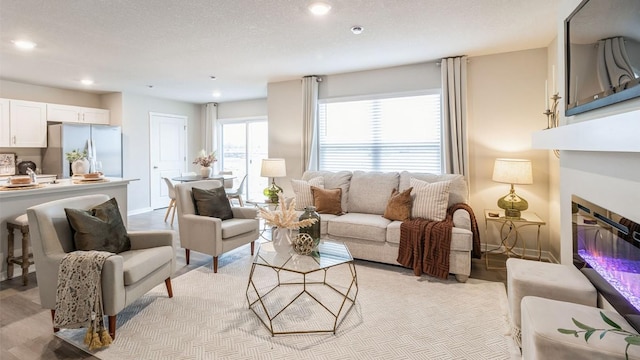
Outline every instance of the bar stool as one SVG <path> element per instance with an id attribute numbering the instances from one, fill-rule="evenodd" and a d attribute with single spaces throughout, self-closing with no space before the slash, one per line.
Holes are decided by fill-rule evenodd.
<path id="1" fill-rule="evenodd" d="M 11 279 L 13 276 L 14 264 L 21 265 L 22 269 L 22 279 L 25 286 L 28 284 L 28 269 L 31 264 L 34 264 L 32 256 L 29 253 L 29 229 L 27 215 L 23 214 L 15 218 L 7 221 L 8 239 L 7 274 L 7 279 Z M 22 257 L 14 257 L 14 230 L 16 229 L 20 230 L 22 234 Z"/>

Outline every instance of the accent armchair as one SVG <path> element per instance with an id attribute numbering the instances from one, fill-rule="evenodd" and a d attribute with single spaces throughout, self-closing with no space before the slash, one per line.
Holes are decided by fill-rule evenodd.
<path id="1" fill-rule="evenodd" d="M 130 304 L 153 288 L 164 281 L 170 298 L 172 297 L 171 278 L 175 268 L 175 251 L 173 245 L 175 232 L 170 230 L 156 230 L 152 231 L 134 231 L 128 232 L 131 244 L 131 250 L 122 252 L 107 258 L 102 270 L 102 297 L 104 314 L 108 316 L 109 332 L 112 338 L 115 339 L 117 314 Z M 42 308 L 51 309 L 52 319 L 55 313 L 57 281 L 59 265 L 65 254 L 76 250 L 64 208 L 89 209 L 108 200 L 108 195 L 88 195 L 44 203 L 27 209 L 39 291 Z M 54 327 L 54 332 L 59 330 Z"/>
<path id="2" fill-rule="evenodd" d="M 253 255 L 255 242 L 259 235 L 259 222 L 256 208 L 232 207 L 233 218 L 224 221 L 218 218 L 196 215 L 192 194 L 192 188 L 209 189 L 221 187 L 223 183 L 217 180 L 204 180 L 179 184 L 175 185 L 178 210 L 178 220 L 181 246 L 185 249 L 186 264 L 189 264 L 191 250 L 207 254 L 213 256 L 213 272 L 217 273 L 219 255 L 251 242 L 251 255 Z"/>

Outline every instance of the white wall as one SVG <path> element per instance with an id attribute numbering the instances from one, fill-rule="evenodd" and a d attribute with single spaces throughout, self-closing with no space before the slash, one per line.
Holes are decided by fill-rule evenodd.
<path id="1" fill-rule="evenodd" d="M 500 237 L 495 226 L 490 226 L 488 234 L 484 232 L 485 226 L 483 219 L 484 209 L 497 209 L 497 199 L 509 193 L 509 185 L 492 182 L 493 165 L 496 158 L 523 158 L 532 160 L 533 172 L 533 185 L 516 185 L 516 192 L 529 202 L 529 211 L 533 211 L 545 221 L 549 220 L 548 200 L 549 196 L 548 150 L 532 150 L 531 145 L 531 132 L 545 128 L 547 123 L 544 114 L 544 89 L 547 72 L 547 48 L 536 49 L 470 58 L 468 66 L 468 121 L 470 176 L 470 202 L 478 220 L 482 241 L 491 244 L 500 244 Z M 535 248 L 535 228 L 523 229 L 528 249 Z M 543 251 L 548 250 L 549 228 L 543 225 L 541 237 Z"/>
<path id="2" fill-rule="evenodd" d="M 234 119 L 243 118 L 266 117 L 268 112 L 267 99 L 258 99 L 238 101 L 218 103 L 218 119 Z"/>
<path id="3" fill-rule="evenodd" d="M 187 155 L 187 160 L 194 158 L 201 147 L 200 135 L 203 130 L 202 125 L 202 105 L 188 103 L 127 93 L 122 93 L 122 100 L 123 160 L 123 174 L 124 178 L 139 179 L 130 183 L 128 196 L 129 212 L 138 212 L 150 209 L 150 121 L 149 112 L 188 116 L 187 128 L 187 142 L 188 146 Z M 191 168 L 191 161 L 186 161 Z"/>
<path id="4" fill-rule="evenodd" d="M 15 82 L 4 80 L 0 80 L 0 97 L 21 100 L 60 104 L 101 108 L 101 95 L 93 93 L 42 86 Z"/>

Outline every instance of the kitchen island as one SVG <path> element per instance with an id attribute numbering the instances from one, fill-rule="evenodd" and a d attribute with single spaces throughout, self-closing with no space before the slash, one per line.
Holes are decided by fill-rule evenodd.
<path id="1" fill-rule="evenodd" d="M 6 221 L 25 213 L 27 208 L 50 201 L 72 197 L 94 194 L 105 194 L 116 199 L 125 224 L 127 224 L 127 187 L 130 182 L 138 179 L 106 178 L 106 181 L 80 182 L 75 183 L 70 180 L 64 180 L 60 183 L 42 184 L 35 188 L 6 190 L 0 191 L 0 251 L 1 271 L 0 276 L 2 280 L 6 279 L 7 238 L 8 234 Z M 21 234 L 15 232 L 15 256 L 21 255 Z M 20 267 L 15 267 L 14 277 L 21 276 Z M 29 271 L 34 271 L 33 264 Z"/>

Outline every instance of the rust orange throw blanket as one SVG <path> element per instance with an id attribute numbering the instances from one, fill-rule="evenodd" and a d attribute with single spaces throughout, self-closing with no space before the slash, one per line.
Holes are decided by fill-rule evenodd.
<path id="1" fill-rule="evenodd" d="M 436 277 L 446 279 L 449 273 L 449 262 L 451 239 L 451 233 L 453 225 L 453 213 L 460 208 L 469 211 L 471 222 L 471 228 L 473 235 L 473 244 L 472 257 L 481 258 L 481 249 L 478 228 L 475 216 L 471 207 L 463 203 L 452 205 L 448 210 L 446 217 L 443 221 L 437 222 L 419 218 L 406 221 L 401 224 L 401 231 L 397 262 L 408 268 L 413 268 L 415 276 L 419 276 L 423 273 Z"/>

